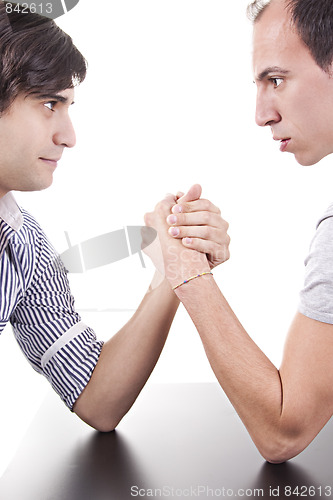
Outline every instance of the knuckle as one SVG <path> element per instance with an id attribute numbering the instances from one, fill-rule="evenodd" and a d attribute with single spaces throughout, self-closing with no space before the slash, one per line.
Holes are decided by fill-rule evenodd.
<path id="1" fill-rule="evenodd" d="M 177 214 L 177 222 L 174 224 L 178 226 L 182 225 L 186 225 L 186 221 L 187 219 L 186 215 L 182 214 Z"/>
<path id="2" fill-rule="evenodd" d="M 191 206 L 190 203 L 186 202 L 181 204 L 182 205 L 183 213 L 189 213 L 193 210 L 191 210 Z"/>
<path id="3" fill-rule="evenodd" d="M 201 201 L 202 203 L 202 207 L 204 211 L 208 211 L 210 210 L 212 205 L 210 201 L 206 199 L 202 199 Z"/>
<path id="4" fill-rule="evenodd" d="M 205 229 L 205 235 L 206 239 L 210 240 L 214 240 L 214 230 L 209 226 L 208 225 Z"/>
<path id="5" fill-rule="evenodd" d="M 219 249 L 219 245 L 213 242 L 209 241 L 207 242 L 206 243 L 206 247 L 207 249 L 206 253 L 208 253 L 214 256 L 215 255 L 218 253 Z"/>
<path id="6" fill-rule="evenodd" d="M 156 212 L 160 214 L 164 214 L 165 212 L 169 210 L 169 203 L 167 201 L 163 200 L 156 205 Z"/>
<path id="7" fill-rule="evenodd" d="M 229 248 L 222 247 L 219 252 L 218 255 L 217 260 L 222 263 L 228 261 L 230 257 L 230 253 L 228 249 Z"/>
<path id="8" fill-rule="evenodd" d="M 206 211 L 204 211 L 202 216 L 203 222 L 204 224 L 208 225 L 210 221 L 210 213 Z"/>
<path id="9" fill-rule="evenodd" d="M 226 234 L 223 230 L 218 230 L 217 237 L 216 236 L 217 241 L 221 242 L 225 242 L 224 241 L 227 235 Z"/>

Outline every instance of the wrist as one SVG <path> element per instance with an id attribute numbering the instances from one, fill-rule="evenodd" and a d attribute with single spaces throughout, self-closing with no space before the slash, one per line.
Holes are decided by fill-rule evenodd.
<path id="1" fill-rule="evenodd" d="M 214 282 L 213 273 L 209 271 L 196 276 L 192 279 L 188 280 L 184 283 L 182 283 L 173 290 L 178 299 L 182 302 L 188 298 L 192 300 L 194 295 L 197 299 L 202 291 L 206 297 L 206 292 L 203 291 L 208 289 Z"/>
<path id="2" fill-rule="evenodd" d="M 173 288 L 195 276 L 210 272 L 211 270 L 205 254 L 189 249 L 184 249 L 180 252 L 178 252 L 168 259 L 168 263 L 165 266 L 165 275 L 171 286 Z"/>
<path id="3" fill-rule="evenodd" d="M 197 274 L 194 275 L 185 280 L 184 280 L 177 285 L 173 286 L 172 289 L 174 291 L 178 289 L 180 287 L 186 284 L 195 279 L 208 275 L 212 275 L 214 274 L 210 271 L 207 271 Z"/>

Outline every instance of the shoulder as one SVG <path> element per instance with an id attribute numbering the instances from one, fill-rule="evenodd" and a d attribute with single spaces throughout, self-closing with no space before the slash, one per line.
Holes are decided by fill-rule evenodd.
<path id="1" fill-rule="evenodd" d="M 44 234 L 42 229 L 40 225 L 34 216 L 33 216 L 28 212 L 24 209 L 21 209 L 22 214 L 23 218 L 23 224 L 21 229 L 23 229 L 25 233 L 40 234 Z"/>
<path id="2" fill-rule="evenodd" d="M 300 312 L 306 316 L 325 323 L 333 323 L 333 203 L 328 208 L 318 222 L 315 234 L 310 246 L 310 250 L 305 262 L 305 277 L 304 286 L 301 292 Z"/>
<path id="3" fill-rule="evenodd" d="M 22 225 L 12 238 L 10 244 L 12 248 L 13 252 L 21 263 L 22 268 L 29 268 L 29 274 L 42 274 L 47 269 L 51 269 L 55 272 L 59 272 L 59 266 L 63 272 L 63 267 L 59 258 L 58 252 L 56 251 L 38 222 L 35 217 L 25 210 L 21 209 L 23 220 L 23 224 Z M 32 268 L 35 271 L 32 273 Z"/>
<path id="4" fill-rule="evenodd" d="M 38 222 L 35 217 L 25 210 L 21 209 L 23 220 L 23 224 L 13 237 L 13 243 L 17 245 L 35 245 L 46 244 L 50 245 L 50 244 L 42 228 Z"/>
<path id="5" fill-rule="evenodd" d="M 320 218 L 317 223 L 317 230 L 318 228 L 322 222 L 333 217 L 333 203 L 330 205 L 329 205 L 327 209 L 324 213 Z"/>
<path id="6" fill-rule="evenodd" d="M 305 264 L 307 264 L 311 256 L 315 256 L 316 258 L 326 262 L 332 264 L 332 272 L 333 270 L 333 261 L 332 263 L 329 261 L 333 260 L 333 204 L 328 207 L 328 208 L 322 216 L 318 221 L 316 227 L 316 231 L 311 243 L 310 248 L 310 252 Z"/>

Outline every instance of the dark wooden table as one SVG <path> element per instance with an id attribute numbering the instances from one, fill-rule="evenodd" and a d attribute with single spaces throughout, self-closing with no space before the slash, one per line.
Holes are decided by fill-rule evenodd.
<path id="1" fill-rule="evenodd" d="M 333 422 L 329 422 L 313 443 L 299 456 L 285 464 L 273 465 L 266 463 L 258 453 L 236 413 L 217 384 L 148 384 L 129 413 L 123 420 L 115 432 L 103 434 L 93 430 L 68 411 L 53 392 L 49 394 L 35 418 L 13 461 L 0 480 L 0 500 L 111 500 L 161 498 L 181 499 L 190 498 L 204 499 L 211 498 L 333 498 Z"/>

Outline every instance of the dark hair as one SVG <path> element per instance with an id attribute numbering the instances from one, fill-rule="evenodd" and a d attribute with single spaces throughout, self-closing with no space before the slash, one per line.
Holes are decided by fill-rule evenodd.
<path id="1" fill-rule="evenodd" d="M 300 37 L 307 46 L 316 62 L 324 71 L 328 72 L 333 59 L 333 0 L 285 0 L 286 8 L 290 11 L 291 19 Z M 247 12 L 250 18 L 254 22 L 258 21 L 262 13 L 270 3 L 270 1 L 256 0 L 248 6 Z"/>
<path id="2" fill-rule="evenodd" d="M 53 20 L 34 13 L 22 13 L 19 9 L 14 10 L 15 2 L 0 1 L 0 113 L 6 111 L 19 94 L 52 94 L 75 86 L 83 81 L 86 75 L 87 65 L 85 59 L 74 45 L 71 37 L 61 30 Z M 5 7 L 11 5 L 11 9 Z"/>
<path id="3" fill-rule="evenodd" d="M 328 71 L 333 59 L 333 4 L 332 0 L 288 0 L 288 8 L 290 9 L 292 20 L 301 38 L 308 47 L 317 64 L 325 71 Z"/>

